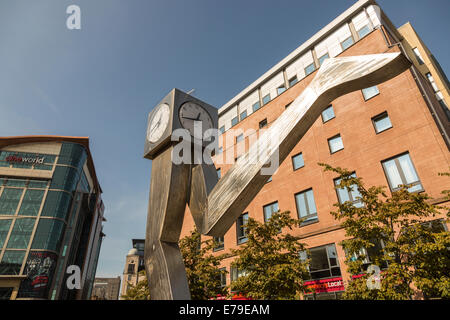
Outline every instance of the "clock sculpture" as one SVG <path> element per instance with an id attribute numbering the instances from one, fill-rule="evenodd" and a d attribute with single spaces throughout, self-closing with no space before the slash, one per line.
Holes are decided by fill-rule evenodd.
<path id="1" fill-rule="evenodd" d="M 150 191 L 146 233 L 145 256 L 146 271 L 149 278 L 149 286 L 152 299 L 189 299 L 190 297 L 183 260 L 178 246 L 186 204 L 190 202 L 190 184 L 191 172 L 197 165 L 192 164 L 194 159 L 189 159 L 184 163 L 177 164 L 175 148 L 177 141 L 172 141 L 172 133 L 178 129 L 183 129 L 187 130 L 193 141 L 203 147 L 202 135 L 207 130 L 217 127 L 217 109 L 177 89 L 173 89 L 149 114 L 144 157 L 152 160 L 152 165 Z M 210 172 L 209 179 L 214 185 L 217 181 L 217 175 L 213 164 L 208 165 L 198 164 L 205 168 L 201 171 Z M 202 216 L 198 215 L 193 217 L 197 225 L 202 225 Z M 195 127 L 201 123 L 201 132 L 197 132 Z"/>
<path id="2" fill-rule="evenodd" d="M 266 183 L 268 177 L 262 173 L 262 169 L 275 157 L 281 163 L 305 134 L 326 107 L 335 99 L 347 93 L 369 87 L 391 79 L 409 68 L 411 63 L 402 53 L 390 53 L 327 59 L 306 88 L 249 149 L 227 172 L 219 181 L 214 167 L 207 159 L 198 165 L 184 164 L 176 165 L 172 163 L 172 152 L 175 145 L 169 141 L 174 128 L 186 128 L 192 135 L 195 123 L 200 121 L 206 129 L 217 124 L 217 113 L 216 109 L 175 89 L 150 113 L 148 126 L 145 157 L 153 160 L 145 250 L 145 261 L 151 299 L 189 299 L 190 295 L 183 262 L 178 245 L 186 204 L 187 202 L 198 230 L 203 234 L 213 236 L 223 236 Z"/>

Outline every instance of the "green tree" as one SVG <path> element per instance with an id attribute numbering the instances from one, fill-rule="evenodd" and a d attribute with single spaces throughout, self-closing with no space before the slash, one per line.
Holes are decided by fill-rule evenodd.
<path id="1" fill-rule="evenodd" d="M 392 192 L 390 196 L 385 192 L 385 187 L 381 186 L 365 188 L 361 178 L 356 178 L 351 171 L 339 167 L 335 168 L 325 164 L 318 164 L 324 167 L 324 171 L 331 171 L 339 174 L 341 179 L 338 188 L 345 188 L 349 191 L 358 192 L 363 205 L 361 206 L 348 201 L 342 204 L 336 203 L 337 211 L 330 213 L 337 219 L 341 221 L 348 239 L 341 242 L 346 254 L 346 261 L 350 273 L 354 275 L 364 275 L 349 282 L 343 297 L 347 299 L 410 299 L 414 292 L 414 287 L 422 291 L 425 297 L 433 297 L 450 298 L 450 251 L 450 234 L 443 229 L 442 221 L 436 220 L 429 222 L 433 217 L 442 216 L 446 208 L 432 204 L 428 195 L 424 193 L 408 193 L 408 186 L 403 186 L 397 191 Z M 365 263 L 368 257 L 375 266 L 385 266 L 380 274 L 379 287 L 373 287 L 369 288 L 370 284 L 376 284 L 375 275 L 365 271 Z M 384 243 L 384 248 L 379 247 L 378 243 Z M 370 277 L 369 286 L 367 281 Z"/>
<path id="2" fill-rule="evenodd" d="M 304 288 L 302 280 L 308 276 L 306 262 L 300 260 L 299 253 L 305 249 L 299 238 L 285 232 L 280 232 L 284 227 L 284 231 L 291 230 L 300 224 L 301 220 L 291 218 L 289 212 L 273 213 L 271 218 L 265 223 L 261 223 L 249 217 L 245 230 L 248 241 L 236 250 L 232 250 L 232 254 L 238 256 L 232 264 L 233 268 L 244 271 L 242 276 L 232 282 L 230 287 L 231 291 L 236 291 L 254 299 L 297 299 Z"/>
<path id="3" fill-rule="evenodd" d="M 189 235 L 180 240 L 180 247 L 183 257 L 192 300 L 206 300 L 217 296 L 218 295 L 226 295 L 226 288 L 221 286 L 221 275 L 225 275 L 227 271 L 219 269 L 220 262 L 226 255 L 214 255 L 210 253 L 217 244 L 211 239 L 202 242 L 200 233 L 195 230 Z"/>
<path id="4" fill-rule="evenodd" d="M 125 295 L 121 295 L 124 300 L 150 300 L 150 295 L 147 278 L 145 277 L 145 279 L 140 281 L 135 285 L 131 285 L 127 291 Z M 145 276 L 145 270 L 141 270 L 138 275 L 143 275 Z"/>

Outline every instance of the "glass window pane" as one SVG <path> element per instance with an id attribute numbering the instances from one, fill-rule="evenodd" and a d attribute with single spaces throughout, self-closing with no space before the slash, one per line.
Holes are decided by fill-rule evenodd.
<path id="1" fill-rule="evenodd" d="M 292 158 L 293 160 L 293 166 L 294 170 L 296 170 L 304 166 L 304 161 L 302 153 L 296 155 Z"/>
<path id="2" fill-rule="evenodd" d="M 1 219 L 0 222 L 0 251 L 1 251 L 9 231 L 11 225 L 12 219 Z"/>
<path id="3" fill-rule="evenodd" d="M 62 239 L 63 231 L 65 226 L 63 222 L 59 220 L 53 219 L 44 219 L 40 218 L 34 239 L 32 245 L 32 249 L 45 249 L 49 250 L 58 251 Z"/>
<path id="4" fill-rule="evenodd" d="M 26 180 L 19 179 L 15 179 L 9 178 L 8 179 L 6 183 L 6 186 L 15 187 L 25 187 L 26 185 Z"/>
<path id="5" fill-rule="evenodd" d="M 319 58 L 319 65 L 321 66 L 325 60 L 329 58 L 329 54 L 327 53 L 323 55 Z"/>
<path id="6" fill-rule="evenodd" d="M 377 86 L 373 86 L 368 88 L 362 89 L 362 92 L 365 100 L 368 100 L 373 97 L 379 94 L 379 90 L 378 90 Z"/>
<path id="7" fill-rule="evenodd" d="M 17 275 L 21 272 L 20 271 L 25 255 L 25 251 L 16 251 L 6 250 L 0 264 L 0 275 Z"/>
<path id="8" fill-rule="evenodd" d="M 377 134 L 392 127 L 389 117 L 386 113 L 385 115 L 375 119 L 374 122 Z"/>
<path id="9" fill-rule="evenodd" d="M 329 145 L 331 153 L 333 153 L 340 150 L 344 148 L 342 140 L 340 136 L 336 136 L 336 137 L 329 139 Z"/>
<path id="10" fill-rule="evenodd" d="M 394 160 L 390 160 L 383 163 L 383 164 L 386 174 L 388 177 L 388 182 L 390 183 L 391 189 L 397 189 L 399 185 L 403 184 L 402 180 Z"/>
<path id="11" fill-rule="evenodd" d="M 32 180 L 30 180 L 28 186 L 28 188 L 38 188 L 45 189 L 47 187 L 48 181 Z"/>
<path id="12" fill-rule="evenodd" d="M 333 109 L 332 105 L 329 106 L 329 107 L 325 109 L 322 113 L 322 118 L 323 122 L 326 122 L 334 118 L 335 118 L 334 110 Z"/>
<path id="13" fill-rule="evenodd" d="M 314 63 L 312 63 L 306 67 L 305 70 L 305 74 L 306 76 L 310 74 L 315 71 L 315 67 Z"/>
<path id="14" fill-rule="evenodd" d="M 304 217 L 308 215 L 304 194 L 305 193 L 300 193 L 295 196 L 296 199 L 299 216 L 300 217 Z"/>
<path id="15" fill-rule="evenodd" d="M 80 171 L 75 168 L 70 167 L 56 166 L 50 188 L 53 189 L 62 189 L 71 192 L 75 190 L 79 180 Z"/>
<path id="16" fill-rule="evenodd" d="M 310 255 L 311 259 L 310 260 L 310 270 L 311 272 L 325 269 L 329 269 L 329 264 L 326 249 L 326 247 L 320 247 L 322 248 L 312 249 L 310 251 Z"/>
<path id="17" fill-rule="evenodd" d="M 354 43 L 353 40 L 353 39 L 351 36 L 349 37 L 341 43 L 343 51 L 344 50 L 345 50 L 349 47 Z"/>
<path id="18" fill-rule="evenodd" d="M 328 255 L 330 266 L 338 266 L 338 259 L 336 249 L 334 244 L 333 244 L 326 246 Z"/>
<path id="19" fill-rule="evenodd" d="M 313 191 L 314 190 L 310 190 L 306 192 L 306 195 L 308 203 L 309 210 L 309 214 L 316 214 L 317 212 L 317 211 L 314 198 Z"/>
<path id="20" fill-rule="evenodd" d="M 259 109 L 260 108 L 260 104 L 261 103 L 258 102 L 254 103 L 252 107 L 253 109 L 253 111 L 255 111 Z"/>
<path id="21" fill-rule="evenodd" d="M 55 217 L 66 219 L 68 215 L 72 198 L 70 194 L 62 191 L 55 191 L 51 190 L 48 191 L 44 206 L 41 214 L 42 216 Z"/>
<path id="22" fill-rule="evenodd" d="M 398 160 L 400 164 L 401 168 L 406 179 L 406 183 L 404 184 L 410 184 L 418 181 L 419 180 L 414 168 L 411 160 L 409 154 L 405 154 L 405 155 L 399 157 Z"/>
<path id="23" fill-rule="evenodd" d="M 266 103 L 270 102 L 271 99 L 270 94 L 266 94 L 268 95 L 264 96 L 262 100 L 263 100 L 263 105 L 268 104 Z"/>
<path id="24" fill-rule="evenodd" d="M 290 79 L 289 80 L 289 86 L 291 87 L 297 83 L 298 81 L 298 80 L 297 76 L 295 76 Z"/>
<path id="25" fill-rule="evenodd" d="M 36 190 L 28 189 L 25 193 L 19 212 L 19 215 L 24 215 L 37 216 L 39 212 L 44 194 L 45 190 Z"/>
<path id="26" fill-rule="evenodd" d="M 279 95 L 283 93 L 286 89 L 284 86 L 285 85 L 278 87 L 277 90 L 277 95 Z"/>
<path id="27" fill-rule="evenodd" d="M 18 205 L 22 194 L 24 189 L 5 188 L 2 193 L 0 199 L 0 215 L 14 215 L 16 211 Z"/>
<path id="28" fill-rule="evenodd" d="M 360 38 L 362 38 L 366 36 L 366 35 L 370 33 L 370 29 L 367 24 L 366 26 L 365 26 L 358 31 L 358 34 Z"/>
<path id="29" fill-rule="evenodd" d="M 237 124 L 238 123 L 238 119 L 239 118 L 235 117 L 231 120 L 231 126 L 233 126 Z"/>
<path id="30" fill-rule="evenodd" d="M 14 226 L 7 245 L 7 248 L 16 249 L 26 249 L 28 245 L 34 226 L 36 219 L 32 218 L 24 218 L 22 219 L 16 219 Z"/>

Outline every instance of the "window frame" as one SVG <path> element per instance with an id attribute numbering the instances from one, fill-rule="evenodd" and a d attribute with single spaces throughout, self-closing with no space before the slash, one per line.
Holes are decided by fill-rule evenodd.
<path id="1" fill-rule="evenodd" d="M 391 179 L 389 176 L 386 169 L 385 164 L 386 162 L 394 160 L 395 165 L 403 185 L 411 185 L 410 189 L 411 188 L 415 186 L 420 184 L 421 188 L 418 190 L 412 192 L 415 193 L 425 192 L 423 185 L 413 161 L 409 152 L 410 151 L 407 151 L 402 153 L 381 161 L 382 168 L 388 183 L 391 192 L 399 191 L 400 187 L 398 187 L 398 186 L 394 188 L 393 189 Z M 408 155 L 410 161 L 415 174 L 417 176 L 418 180 L 414 182 L 410 183 L 403 183 L 406 182 L 406 178 L 402 168 L 400 164 L 399 163 L 398 158 L 403 157 L 401 156 Z M 398 169 L 400 168 L 401 170 Z"/>
<path id="2" fill-rule="evenodd" d="M 243 119 L 247 118 L 248 114 L 247 116 L 247 110 L 244 110 L 244 111 L 240 113 L 239 120 L 240 121 L 245 120 Z"/>
<path id="3" fill-rule="evenodd" d="M 355 40 L 354 40 L 352 35 L 351 35 L 342 41 L 340 43 L 342 50 L 344 51 L 349 48 L 353 45 L 355 44 Z M 352 43 L 350 44 L 346 47 L 345 48 L 343 44 L 348 40 L 351 39 Z"/>
<path id="4" fill-rule="evenodd" d="M 299 153 L 298 153 L 291 157 L 292 162 L 293 170 L 294 171 L 298 170 L 306 166 L 305 165 L 305 164 L 302 152 L 301 152 Z M 294 158 L 298 156 L 300 156 L 300 154 L 302 159 L 303 165 L 297 168 L 295 167 Z"/>
<path id="5" fill-rule="evenodd" d="M 360 199 L 358 200 L 353 197 L 352 191 L 351 191 L 346 188 L 348 187 L 340 188 L 338 186 L 338 185 L 337 181 L 342 179 L 339 177 L 337 177 L 333 179 L 334 187 L 337 197 L 339 204 L 343 204 L 348 201 L 352 203 L 355 207 L 355 205 L 360 203 L 361 204 L 360 208 L 364 206 L 364 202 Z M 338 191 L 338 189 L 343 189 L 347 194 L 349 199 L 350 200 L 342 201 L 342 200 Z M 356 172 L 352 172 L 352 176 L 357 177 Z M 359 193 L 359 197 L 361 195 L 357 189 L 355 191 Z M 351 185 L 353 191 L 353 186 L 357 186 L 355 185 Z M 357 208 L 359 207 L 358 205 Z"/>
<path id="6" fill-rule="evenodd" d="M 334 109 L 332 104 L 331 104 L 321 112 L 322 123 L 326 123 L 330 121 L 335 118 L 336 118 L 336 113 L 335 115 Z M 325 111 L 326 111 L 331 108 L 331 109 L 333 112 L 333 117 L 330 118 L 326 120 L 325 121 L 323 115 Z"/>
<path id="7" fill-rule="evenodd" d="M 278 201 L 274 201 L 270 203 L 263 206 L 263 211 L 264 223 L 265 223 L 271 218 L 274 213 L 280 212 L 279 205 Z M 274 204 L 278 204 L 277 205 L 278 210 L 276 211 L 271 211 L 270 217 L 268 219 L 266 216 L 266 212 L 265 208 L 266 208 L 270 206 L 271 208 Z"/>
<path id="8" fill-rule="evenodd" d="M 264 119 L 259 122 L 259 129 L 261 129 L 267 126 L 268 124 L 267 118 Z"/>
<path id="9" fill-rule="evenodd" d="M 344 150 L 344 146 L 342 137 L 340 133 L 338 134 L 333 136 L 327 139 L 328 144 L 329 148 L 330 154 L 334 154 L 342 150 Z M 333 151 L 331 148 L 330 141 L 333 139 L 337 138 L 338 137 L 339 137 L 341 141 L 342 147 L 343 148 Z"/>
<path id="10" fill-rule="evenodd" d="M 372 123 L 374 127 L 376 135 L 377 134 L 379 134 L 393 128 L 392 122 L 387 111 L 385 111 L 371 118 Z M 378 131 L 378 129 L 376 125 L 376 122 L 382 119 L 386 118 L 386 117 L 388 118 L 390 125 L 391 126 L 387 128 L 380 131 Z"/>
<path id="11" fill-rule="evenodd" d="M 268 94 L 267 94 L 263 97 L 262 98 L 262 104 L 263 106 L 267 104 L 272 100 L 269 92 Z M 268 100 L 266 99 L 268 96 Z"/>
<path id="12" fill-rule="evenodd" d="M 246 234 L 245 227 L 246 223 L 248 220 L 249 216 L 248 212 L 244 212 L 246 213 L 241 214 L 236 221 L 236 235 L 237 245 L 240 245 L 248 241 L 248 238 Z M 242 235 L 239 234 L 241 233 L 240 231 L 242 230 Z M 242 218 L 242 224 L 240 221 Z M 245 217 L 246 215 L 246 219 Z"/>
<path id="13" fill-rule="evenodd" d="M 314 194 L 313 192 L 313 188 L 309 188 L 309 189 L 304 190 L 294 194 L 295 204 L 296 204 L 297 216 L 300 219 L 305 219 L 301 224 L 302 226 L 317 222 L 319 221 L 318 214 L 317 206 L 315 200 Z M 305 207 L 307 211 L 307 215 L 301 217 L 297 197 L 299 196 L 303 196 L 305 204 Z M 307 195 L 308 191 L 312 193 L 312 200 L 314 201 L 315 213 L 311 213 L 310 206 Z"/>
<path id="14" fill-rule="evenodd" d="M 367 101 L 379 95 L 380 95 L 380 90 L 379 90 L 377 85 L 373 85 L 375 86 L 368 87 L 361 90 L 361 92 L 363 96 L 364 101 Z M 365 94 L 364 95 L 364 90 L 366 90 L 372 88 L 375 87 L 377 89 L 377 93 L 367 98 Z"/>

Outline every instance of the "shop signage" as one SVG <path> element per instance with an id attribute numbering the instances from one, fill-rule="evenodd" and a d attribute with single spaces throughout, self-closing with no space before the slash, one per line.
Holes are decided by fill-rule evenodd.
<path id="1" fill-rule="evenodd" d="M 319 280 L 305 281 L 304 284 L 307 290 L 311 292 L 308 293 L 318 293 L 329 292 L 342 291 L 345 289 L 342 277 L 335 277 L 337 278 L 321 279 Z"/>
<path id="2" fill-rule="evenodd" d="M 9 156 L 4 159 L 8 162 L 13 162 L 18 163 L 23 162 L 21 163 L 38 164 L 43 164 L 45 158 L 43 157 L 33 157 L 35 158 L 29 157 L 13 156 Z"/>

